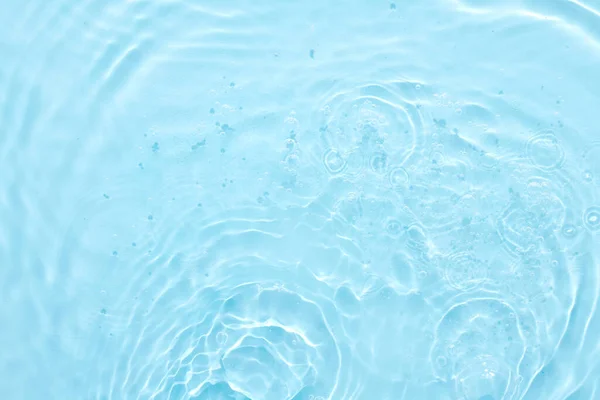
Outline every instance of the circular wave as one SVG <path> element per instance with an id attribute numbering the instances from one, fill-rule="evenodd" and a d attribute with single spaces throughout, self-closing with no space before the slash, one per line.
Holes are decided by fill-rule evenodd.
<path id="1" fill-rule="evenodd" d="M 546 179 L 538 178 L 531 178 L 522 192 L 512 198 L 509 204 L 500 217 L 498 223 L 498 232 L 508 250 L 516 255 L 539 251 L 547 235 L 554 230 L 562 227 L 565 219 L 566 207 L 561 198 L 557 195 L 558 191 L 553 183 Z"/>
<path id="2" fill-rule="evenodd" d="M 453 305 L 448 309 L 438 323 L 430 356 L 430 361 L 437 377 L 445 381 L 453 382 L 456 395 L 475 400 L 511 398 L 518 388 L 523 360 L 528 357 L 530 339 L 526 333 L 518 312 L 504 301 L 491 298 L 471 298 Z"/>
<path id="3" fill-rule="evenodd" d="M 537 167 L 544 170 L 552 170 L 561 167 L 564 162 L 565 157 L 565 153 L 556 136 L 552 131 L 545 131 L 536 134 L 529 139 L 526 146 L 527 155 L 531 163 Z"/>
<path id="4" fill-rule="evenodd" d="M 467 252 L 461 252 L 452 254 L 443 260 L 443 271 L 445 278 L 449 285 L 455 289 L 463 291 L 471 290 L 481 285 L 487 279 L 488 273 L 488 266 L 483 262 Z"/>
<path id="5" fill-rule="evenodd" d="M 356 159 L 352 163 L 360 172 L 367 171 L 377 175 L 385 175 L 392 165 L 399 167 L 405 164 L 420 143 L 422 134 L 422 118 L 417 107 L 402 96 L 403 84 L 391 82 L 383 84 L 367 84 L 353 89 L 340 91 L 325 100 L 319 117 L 321 145 L 325 147 L 323 153 L 326 170 L 331 171 L 329 163 L 342 164 L 351 158 Z M 333 151 L 340 155 L 339 159 L 329 159 Z M 361 160 L 368 161 L 365 166 Z M 352 170 L 346 173 L 352 176 Z"/>
<path id="6" fill-rule="evenodd" d="M 122 287 L 118 302 L 107 306 L 109 313 L 116 316 L 129 309 L 129 315 L 114 319 L 116 324 L 126 322 L 127 326 L 113 326 L 112 330 L 123 345 L 116 354 L 130 354 L 126 360 L 114 359 L 107 353 L 107 360 L 115 362 L 115 374 L 124 380 L 114 382 L 110 390 L 123 396 L 136 394 L 150 398 L 211 398 L 219 393 L 233 398 L 250 399 L 338 398 L 346 391 L 360 390 L 360 383 L 347 380 L 353 356 L 343 348 L 349 339 L 342 331 L 336 308 L 344 298 L 340 291 L 334 297 L 332 286 L 318 279 L 319 270 L 329 266 L 313 265 L 310 260 L 320 260 L 303 253 L 311 248 L 322 256 L 317 242 L 309 240 L 299 253 L 279 251 L 304 235 L 304 230 L 285 225 L 258 209 L 247 209 L 242 212 L 227 213 L 227 220 L 213 217 L 194 227 L 199 214 L 188 214 L 178 229 L 163 237 L 151 253 L 140 254 L 136 266 L 140 268 L 135 278 Z M 116 373 L 125 367 L 128 373 Z M 191 243 L 203 243 L 199 248 Z M 352 308 L 346 307 L 352 318 Z M 256 248 L 264 249 L 258 255 Z M 182 239 L 194 237 L 194 241 Z"/>
<path id="7" fill-rule="evenodd" d="M 594 83 L 571 84 L 593 66 L 597 47 L 594 9 L 580 1 L 554 7 L 520 1 L 488 6 L 477 0 L 450 0 L 433 7 L 411 2 L 359 7 L 355 16 L 335 6 L 268 2 L 203 4 L 187 1 L 106 3 L 101 1 L 30 3 L 2 51 L 24 51 L 18 61 L 0 68 L 3 92 L 0 157 L 6 177 L 0 196 L 10 225 L 0 249 L 12 265 L 4 286 L 11 305 L 25 304 L 34 320 L 27 324 L 17 308 L 9 314 L 19 329 L 7 335 L 22 347 L 6 369 L 34 356 L 50 371 L 40 383 L 52 398 L 68 397 L 68 387 L 84 398 L 287 400 L 388 399 L 498 399 L 592 397 L 595 380 L 598 281 L 593 248 L 600 225 L 597 189 L 600 176 L 600 144 L 579 142 L 594 114 Z M 536 62 L 522 57 L 539 38 L 561 43 L 560 53 L 535 49 Z M 555 27 L 568 36 L 552 36 Z"/>
<path id="8" fill-rule="evenodd" d="M 600 206 L 591 206 L 584 211 L 583 218 L 583 222 L 586 228 L 592 233 L 596 233 L 600 231 Z"/>

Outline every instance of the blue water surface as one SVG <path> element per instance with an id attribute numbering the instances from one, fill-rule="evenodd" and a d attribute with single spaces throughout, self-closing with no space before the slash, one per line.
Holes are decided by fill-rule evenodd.
<path id="1" fill-rule="evenodd" d="M 600 0 L 1 0 L 0 9 L 0 398 L 8 400 L 515 400 L 600 400 Z"/>

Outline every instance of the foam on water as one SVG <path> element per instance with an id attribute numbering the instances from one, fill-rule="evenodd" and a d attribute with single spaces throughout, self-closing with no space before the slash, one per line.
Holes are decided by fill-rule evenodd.
<path id="1" fill-rule="evenodd" d="M 599 333 L 600 251 L 600 131 L 596 125 L 600 99 L 600 4 L 597 0 L 513 1 L 448 0 L 315 2 L 148 0 L 109 2 L 97 0 L 5 1 L 0 8 L 0 225 L 0 332 L 0 394 L 7 399 L 152 399 L 305 400 L 438 399 L 443 400 L 600 399 Z"/>

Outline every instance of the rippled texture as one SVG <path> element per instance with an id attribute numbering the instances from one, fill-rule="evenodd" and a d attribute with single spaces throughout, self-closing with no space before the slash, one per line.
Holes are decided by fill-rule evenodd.
<path id="1" fill-rule="evenodd" d="M 0 327 L 0 395 L 3 399 L 410 400 L 579 400 L 600 398 L 600 263 L 600 2 L 596 0 L 267 1 L 123 0 L 4 0 L 0 6 Z"/>

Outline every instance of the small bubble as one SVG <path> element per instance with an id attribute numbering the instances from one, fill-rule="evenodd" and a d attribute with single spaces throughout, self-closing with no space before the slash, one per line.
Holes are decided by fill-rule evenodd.
<path id="1" fill-rule="evenodd" d="M 387 221 L 385 228 L 387 233 L 392 236 L 397 236 L 401 233 L 402 229 L 402 226 L 400 222 L 394 219 L 391 219 Z"/>
<path id="2" fill-rule="evenodd" d="M 396 189 L 404 187 L 408 184 L 409 178 L 408 174 L 405 169 L 400 167 L 395 167 L 390 173 L 389 177 L 389 181 L 392 187 Z"/>
<path id="3" fill-rule="evenodd" d="M 288 150 L 293 150 L 296 144 L 296 141 L 294 139 L 290 138 L 289 138 L 285 140 L 285 145 Z"/>
<path id="4" fill-rule="evenodd" d="M 576 236 L 577 234 L 577 228 L 572 224 L 568 224 L 567 222 L 562 228 L 561 232 L 564 237 L 568 238 L 572 238 Z"/>
<path id="5" fill-rule="evenodd" d="M 588 230 L 594 233 L 600 231 L 600 206 L 592 206 L 587 209 L 584 213 L 583 221 L 585 225 Z"/>
<path id="6" fill-rule="evenodd" d="M 333 149 L 328 149 L 324 155 L 323 160 L 325 167 L 329 173 L 333 174 L 337 174 L 343 171 L 346 166 L 346 162 L 339 152 Z"/>
<path id="7" fill-rule="evenodd" d="M 427 277 L 428 273 L 426 271 L 422 270 L 420 271 L 419 271 L 418 275 L 419 279 L 425 279 Z"/>
<path id="8" fill-rule="evenodd" d="M 584 172 L 583 170 L 582 176 L 583 180 L 587 182 L 591 182 L 593 179 L 593 175 L 591 171 L 589 170 L 585 170 Z"/>
<path id="9" fill-rule="evenodd" d="M 222 345 L 226 344 L 228 337 L 227 333 L 223 332 L 219 332 L 218 334 L 217 332 L 216 339 L 217 343 L 222 346 Z"/>
<path id="10" fill-rule="evenodd" d="M 295 154 L 290 154 L 284 159 L 285 163 L 289 165 L 287 166 L 293 167 L 297 165 L 298 165 L 299 159 L 299 157 Z"/>

